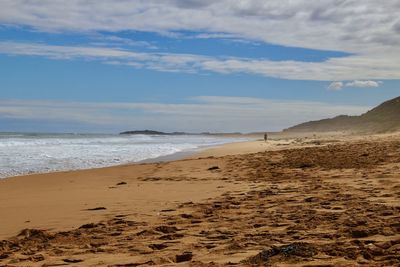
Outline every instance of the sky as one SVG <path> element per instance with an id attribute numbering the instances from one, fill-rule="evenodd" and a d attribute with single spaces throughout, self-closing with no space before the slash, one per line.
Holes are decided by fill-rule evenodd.
<path id="1" fill-rule="evenodd" d="M 311 1 L 305 0 L 290 1 L 286 0 L 163 0 L 0 0 L 0 131 L 59 132 L 105 132 L 110 133 L 128 130 L 151 129 L 165 131 L 207 132 L 235 132 L 278 131 L 298 123 L 341 115 L 359 115 L 384 101 L 400 95 L 400 4 L 397 0 L 372 1 L 338 0 Z"/>

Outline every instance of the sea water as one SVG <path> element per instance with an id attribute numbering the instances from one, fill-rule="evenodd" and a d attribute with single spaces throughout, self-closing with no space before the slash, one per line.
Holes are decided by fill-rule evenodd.
<path id="1" fill-rule="evenodd" d="M 242 138 L 232 138 L 204 135 L 117 135 L 95 134 L 49 134 L 27 133 L 0 133 L 0 178 L 26 174 L 50 172 L 55 171 L 71 170 L 102 167 L 137 162 L 145 160 L 187 151 L 194 151 L 205 147 L 246 140 Z"/>

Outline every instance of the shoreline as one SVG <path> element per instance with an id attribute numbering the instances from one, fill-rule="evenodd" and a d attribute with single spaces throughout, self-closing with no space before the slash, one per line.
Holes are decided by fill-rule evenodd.
<path id="1" fill-rule="evenodd" d="M 147 159 L 135 162 L 100 167 L 66 170 L 59 170 L 46 172 L 30 173 L 13 176 L 1 177 L 0 181 L 4 179 L 11 179 L 20 177 L 40 175 L 47 175 L 63 173 L 97 170 L 143 164 L 149 164 L 170 162 L 188 159 L 196 159 L 210 157 L 219 157 L 223 156 L 253 153 L 269 150 L 285 149 L 285 145 L 289 146 L 291 144 L 283 140 L 283 142 L 271 140 L 267 144 L 259 139 L 257 140 L 252 140 L 233 142 L 222 144 L 206 146 L 199 148 L 176 152 L 172 154 Z M 277 144 L 283 147 L 276 147 Z M 275 144 L 272 147 L 271 144 Z"/>
<path id="2" fill-rule="evenodd" d="M 169 154 L 146 159 L 132 162 L 122 163 L 106 166 L 102 166 L 85 168 L 60 170 L 52 170 L 45 172 L 40 172 L 24 173 L 16 175 L 0 177 L 0 180 L 23 176 L 27 176 L 43 174 L 59 173 L 66 172 L 70 172 L 79 171 L 100 169 L 114 167 L 129 165 L 136 164 L 150 163 L 165 162 L 173 161 L 193 157 L 197 154 L 199 154 L 203 151 L 205 151 L 211 148 L 218 148 L 227 145 L 238 143 L 248 142 L 252 140 L 247 140 L 245 141 L 237 141 L 220 144 L 214 145 L 207 145 L 181 151 L 176 152 Z"/>
<path id="3" fill-rule="evenodd" d="M 121 166 L 129 165 L 164 162 L 168 162 L 185 159 L 193 159 L 201 157 L 220 156 L 243 154 L 264 151 L 265 149 L 270 150 L 275 150 L 284 149 L 286 145 L 292 147 L 296 147 L 289 143 L 298 138 L 302 139 L 306 138 L 315 139 L 323 139 L 347 136 L 347 137 L 352 136 L 341 132 L 334 132 L 318 133 L 318 135 L 309 132 L 299 133 L 271 132 L 267 147 L 257 147 L 256 142 L 260 142 L 259 144 L 263 145 L 265 143 L 262 140 L 263 136 L 256 134 L 244 134 L 240 135 L 243 139 L 245 135 L 250 140 L 232 142 L 215 145 L 208 145 L 185 151 L 180 151 L 167 155 L 150 158 L 138 161 L 113 165 L 78 169 L 62 170 L 53 170 L 46 172 L 38 172 L 22 174 L 10 176 L 0 177 L 0 181 L 3 179 L 11 179 L 16 177 L 37 175 L 46 174 L 70 172 L 92 170 L 96 170 Z M 231 137 L 236 135 L 226 135 L 226 137 Z M 271 141 L 273 145 L 271 147 Z"/>

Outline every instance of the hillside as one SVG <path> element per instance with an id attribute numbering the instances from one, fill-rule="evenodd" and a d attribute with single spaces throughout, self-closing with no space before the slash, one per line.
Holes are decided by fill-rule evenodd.
<path id="1" fill-rule="evenodd" d="M 294 126 L 284 130 L 286 132 L 316 132 L 339 131 L 366 132 L 387 132 L 400 130 L 400 97 L 398 97 L 383 103 L 369 111 L 359 116 L 351 116 L 341 115 L 334 118 L 320 120 L 318 121 L 311 121 Z"/>

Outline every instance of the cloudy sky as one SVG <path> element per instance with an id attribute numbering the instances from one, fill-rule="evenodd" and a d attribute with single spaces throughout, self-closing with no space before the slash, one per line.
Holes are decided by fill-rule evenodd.
<path id="1" fill-rule="evenodd" d="M 396 0 L 373 1 L 333 0 L 315 1 L 261 0 L 70 0 L 0 0 L 0 131 L 113 132 L 130 129 L 152 129 L 168 131 L 249 131 L 280 130 L 296 123 L 344 114 L 360 114 L 383 101 L 398 96 L 400 92 L 400 3 Z"/>

